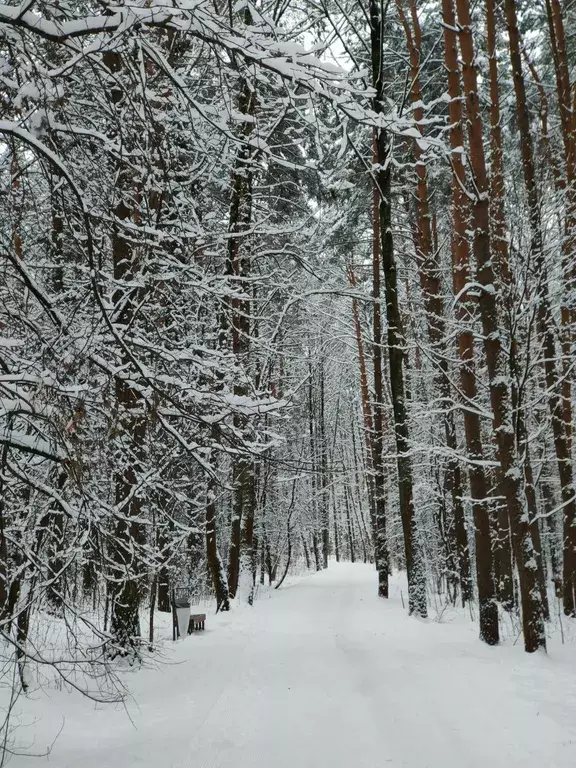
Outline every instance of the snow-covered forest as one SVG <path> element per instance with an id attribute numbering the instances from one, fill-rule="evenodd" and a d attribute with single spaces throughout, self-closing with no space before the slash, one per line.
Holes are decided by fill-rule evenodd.
<path id="1" fill-rule="evenodd" d="M 524 665 L 549 719 L 563 701 L 562 723 L 576 719 L 576 685 L 563 679 L 576 671 L 576 505 L 573 440 L 576 348 L 576 1 L 560 0 L 153 0 L 113 3 L 108 0 L 11 0 L 0 8 L 0 764 L 29 765 L 53 748 L 34 741 L 34 730 L 56 696 L 63 708 L 101 705 L 115 722 L 127 717 L 114 706 L 142 685 L 151 698 L 164 661 L 187 659 L 188 697 L 230 652 L 230 675 L 242 661 L 237 637 L 258 645 L 261 632 L 307 633 L 319 657 L 328 624 L 337 633 L 355 616 L 368 634 L 400 632 L 392 651 L 433 648 L 418 664 L 460 663 L 463 677 L 474 672 L 490 709 L 505 668 Z M 464 729 L 462 751 L 404 754 L 400 738 L 389 762 L 398 767 L 516 765 L 496 738 L 501 763 Z M 523 767 L 576 765 L 576 729 L 558 739 L 549 726 L 549 752 L 521 755 Z M 153 751 L 134 766 L 258 765 L 257 759 L 233 750 L 185 763 Z M 366 735 L 361 754 L 347 749 L 307 758 L 316 767 L 386 763 Z M 202 658 L 194 659 L 201 640 L 178 631 L 176 606 L 186 602 L 207 615 Z M 374 643 L 361 678 L 383 675 L 373 704 L 388 686 Z M 296 736 L 286 724 L 276 745 L 290 766 L 302 761 L 284 748 Z M 94 765 L 125 765 L 112 742 Z M 453 707 L 474 700 L 474 690 L 452 684 Z M 411 677 L 399 701 L 413 707 L 419 682 Z M 422 734 L 437 751 L 443 726 L 440 720 Z M 342 653 L 359 653 L 363 635 L 356 626 Z M 89 743 L 60 764 L 86 766 Z M 489 661 L 499 668 L 483 682 L 479 664 Z M 168 687 L 156 706 L 174 713 Z M 561 665 L 550 678 L 543 673 L 548 657 Z M 444 705 L 430 697 L 419 718 Z M 496 710 L 486 728 L 504 728 Z M 282 766 L 271 745 L 267 765 Z M 42 690 L 44 706 L 26 709 Z M 399 693 L 404 681 L 396 668 L 392 677 Z M 299 605 L 312 622 L 299 627 Z M 292 656 L 285 636 L 277 651 Z M 518 735 L 537 727 L 528 717 Z"/>

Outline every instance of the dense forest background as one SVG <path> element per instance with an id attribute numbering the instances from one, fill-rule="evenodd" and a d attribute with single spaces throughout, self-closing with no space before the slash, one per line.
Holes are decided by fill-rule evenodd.
<path id="1" fill-rule="evenodd" d="M 124 4 L 29 0 L 0 7 L 0 611 L 2 681 L 16 696 L 41 669 L 95 696 L 118 656 L 133 662 L 154 651 L 156 611 L 171 612 L 175 597 L 212 598 L 221 612 L 240 600 L 252 603 L 262 584 L 277 585 L 292 571 L 327 568 L 329 558 L 375 562 L 379 594 L 386 599 L 391 568 L 408 571 L 408 612 L 425 617 L 430 602 L 470 605 L 485 643 L 498 644 L 500 616 L 518 617 L 527 652 L 544 648 L 550 615 L 576 616 L 576 502 L 573 479 L 573 391 L 576 321 L 576 3 L 565 0 L 274 0 L 253 3 L 192 0 Z"/>

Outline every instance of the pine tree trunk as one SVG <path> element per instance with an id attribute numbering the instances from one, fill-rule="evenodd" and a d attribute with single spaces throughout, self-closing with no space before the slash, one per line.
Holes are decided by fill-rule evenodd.
<path id="1" fill-rule="evenodd" d="M 381 294 L 380 240 L 379 195 L 374 187 L 372 208 L 373 226 L 373 259 L 372 263 L 373 293 L 373 371 L 374 385 L 373 430 L 371 444 L 373 505 L 374 503 L 374 545 L 376 566 L 378 574 L 378 596 L 388 599 L 389 591 L 388 577 L 389 573 L 389 558 L 386 525 L 386 483 L 383 459 L 384 443 L 384 401 L 382 359 Z M 377 153 L 376 136 L 374 136 L 374 161 Z"/>
<path id="2" fill-rule="evenodd" d="M 228 567 L 227 572 L 229 596 L 233 600 L 237 594 L 240 572 L 240 566 L 242 535 L 242 516 L 245 505 L 244 500 L 244 493 L 246 484 L 245 475 L 248 470 L 247 462 L 236 458 L 233 463 L 232 476 L 233 493 L 232 498 L 232 511 L 228 557 Z"/>
<path id="3" fill-rule="evenodd" d="M 356 515 L 358 525 L 362 534 L 362 540 L 365 553 L 369 550 L 373 541 L 374 533 L 373 517 L 370 517 L 372 540 L 363 513 L 362 496 L 359 483 L 360 473 L 360 465 L 356 448 L 355 427 L 355 421 L 352 421 L 350 433 L 352 438 L 352 461 L 354 469 L 355 484 L 354 482 L 355 494 L 350 491 L 350 498 L 352 509 Z M 373 496 L 370 489 L 370 484 L 367 483 L 368 502 L 370 506 L 370 512 L 372 515 L 373 509 L 372 502 Z M 370 552 L 370 562 L 376 560 Z M 364 468 L 362 476 L 366 477 L 367 473 Z M 365 456 L 361 453 L 361 459 Z"/>
<path id="4" fill-rule="evenodd" d="M 355 561 L 355 553 L 354 542 L 353 527 L 350 506 L 350 501 L 349 494 L 347 486 L 345 489 L 345 500 L 346 518 L 347 528 L 349 547 L 349 554 L 350 560 L 353 564 Z"/>
<path id="5" fill-rule="evenodd" d="M 159 572 L 157 582 L 158 604 L 158 612 L 170 613 L 172 609 L 171 607 L 170 594 L 170 582 L 168 570 L 165 566 L 162 566 Z"/>
<path id="6" fill-rule="evenodd" d="M 338 507 L 335 489 L 332 494 L 333 508 L 334 541 L 334 553 L 336 562 L 340 562 L 341 556 L 340 535 L 338 522 Z"/>
<path id="7" fill-rule="evenodd" d="M 229 233 L 226 272 L 231 280 L 233 292 L 246 293 L 246 280 L 249 276 L 251 258 L 247 235 L 252 219 L 253 158 L 249 140 L 253 131 L 253 120 L 249 119 L 244 123 L 243 141 L 237 153 L 232 176 L 232 189 L 229 214 Z M 251 488 L 251 478 L 254 472 L 251 459 L 241 456 L 233 459 L 232 478 L 233 492 L 231 534 L 229 550 L 228 575 L 229 597 L 234 598 L 237 592 L 241 569 L 242 517 L 245 509 L 254 499 Z M 232 338 L 232 351 L 240 364 L 246 365 L 250 349 L 250 300 L 237 298 L 233 295 L 229 302 L 230 308 L 230 327 Z M 242 76 L 238 106 L 239 112 L 253 119 L 255 112 L 256 94 L 248 80 Z M 241 382 L 234 385 L 234 394 L 238 397 L 246 396 L 248 392 L 245 384 Z M 237 430 L 245 426 L 245 419 L 237 415 L 234 420 Z M 250 12 L 246 8 L 245 15 L 249 24 Z M 253 531 L 253 520 L 248 525 L 248 531 Z M 253 518 L 254 508 L 249 513 Z"/>
<path id="8" fill-rule="evenodd" d="M 303 534 L 302 535 L 302 543 L 305 559 L 307 571 L 311 569 L 311 563 L 309 549 L 307 545 L 306 540 Z"/>
<path id="9" fill-rule="evenodd" d="M 512 554 L 510 530 L 510 520 L 502 486 L 501 469 L 498 467 L 497 498 L 494 526 L 493 546 L 494 552 L 494 575 L 496 586 L 496 592 L 501 605 L 507 611 L 512 611 L 515 607 L 513 558 Z"/>
<path id="10" fill-rule="evenodd" d="M 111 540 L 111 571 L 109 579 L 109 595 L 111 603 L 110 633 L 112 637 L 113 653 L 136 656 L 140 635 L 139 611 L 140 607 L 142 567 L 138 549 L 145 544 L 145 532 L 141 523 L 142 501 L 138 489 L 146 434 L 146 422 L 145 405 L 137 389 L 132 386 L 129 380 L 118 376 L 115 383 L 115 393 L 118 412 L 117 430 L 123 448 L 115 456 L 116 469 L 114 478 L 117 519 Z M 139 299 L 138 290 L 130 287 L 141 270 L 138 255 L 120 225 L 114 224 L 112 236 L 113 275 L 116 284 L 122 286 L 114 294 L 113 301 L 116 308 L 116 322 L 127 327 L 131 325 Z M 114 211 L 116 221 L 129 223 L 135 214 L 127 201 L 133 192 L 130 166 L 120 158 L 116 193 L 117 201 Z M 110 101 L 120 110 L 125 94 L 119 84 L 120 74 L 123 68 L 122 53 L 109 52 L 104 55 L 104 64 L 115 77 L 110 88 Z M 128 358 L 124 365 L 131 365 Z"/>
<path id="11" fill-rule="evenodd" d="M 316 571 L 322 570 L 322 566 L 320 556 L 319 544 L 318 540 L 318 536 L 316 531 L 314 531 L 312 540 L 313 544 L 313 550 L 315 562 Z"/>
<path id="12" fill-rule="evenodd" d="M 540 202 L 534 161 L 532 140 L 520 51 L 520 42 L 515 4 L 514 0 L 506 0 L 506 14 L 519 129 L 521 144 L 522 162 L 529 212 L 532 259 L 538 280 L 537 329 L 543 345 L 545 378 L 549 394 L 549 405 L 564 508 L 564 545 L 563 586 L 564 612 L 570 616 L 576 616 L 575 586 L 576 568 L 576 501 L 574 497 L 571 439 L 571 410 L 563 399 L 561 379 L 556 368 L 556 347 L 552 324 L 553 323 L 548 294 L 547 272 L 545 263 L 542 225 L 540 219 Z"/>
<path id="13" fill-rule="evenodd" d="M 325 387 L 324 358 L 320 359 L 320 380 L 319 395 L 320 399 L 319 428 L 320 468 L 320 512 L 322 531 L 322 543 L 323 567 L 327 569 L 329 560 L 330 548 L 329 494 L 328 487 L 328 451 L 326 435 L 325 412 Z"/>
<path id="14" fill-rule="evenodd" d="M 256 487 L 257 483 L 255 462 L 251 461 L 246 464 L 243 485 L 242 501 L 243 505 L 243 523 L 242 527 L 240 569 L 241 581 L 245 584 L 247 595 L 246 599 L 249 605 L 253 605 L 256 573 L 256 554 L 254 538 L 254 527 L 257 502 L 257 494 Z"/>
<path id="15" fill-rule="evenodd" d="M 470 574 L 470 559 L 462 499 L 463 495 L 461 471 L 456 455 L 457 451 L 457 436 L 453 410 L 450 377 L 446 346 L 446 327 L 439 250 L 434 244 L 428 185 L 428 174 L 427 167 L 419 141 L 415 139 L 413 146 L 417 178 L 415 243 L 421 291 L 426 317 L 429 338 L 438 361 L 439 374 L 434 378 L 445 412 L 443 416 L 446 446 L 451 455 L 446 472 L 446 486 L 451 498 L 451 519 L 447 524 L 448 534 L 446 544 L 449 550 L 448 558 L 458 562 L 458 572 L 463 605 L 472 598 L 472 586 Z M 403 8 L 403 0 L 395 0 L 406 36 L 410 60 L 411 95 L 414 119 L 420 134 L 424 114 L 420 76 L 421 32 L 415 1 L 410 0 L 412 23 L 411 28 Z"/>
<path id="16" fill-rule="evenodd" d="M 561 309 L 562 333 L 562 347 L 564 362 L 562 389 L 565 410 L 564 419 L 566 438 L 572 451 L 572 390 L 573 374 L 572 369 L 573 351 L 576 329 L 576 312 L 571 297 L 576 287 L 576 261 L 574 257 L 576 250 L 576 89 L 572 100 L 572 89 L 561 0 L 546 0 L 546 7 L 550 41 L 552 49 L 557 88 L 557 94 L 564 151 L 565 177 L 563 187 L 565 191 L 565 215 L 564 236 L 562 245 L 564 281 L 563 303 Z"/>
<path id="17" fill-rule="evenodd" d="M 540 488 L 544 514 L 545 534 L 550 555 L 551 575 L 556 598 L 562 600 L 562 558 L 558 555 L 562 550 L 562 541 L 563 537 L 560 531 L 561 526 L 559 523 L 561 514 L 558 510 L 555 514 L 553 509 L 557 506 L 553 488 L 548 481 L 542 481 Z"/>
<path id="18" fill-rule="evenodd" d="M 466 172 L 461 152 L 464 145 L 462 103 L 454 5 L 453 0 L 442 0 L 445 58 L 450 99 L 449 110 L 451 128 L 450 135 L 452 171 L 452 206 L 453 228 L 452 252 L 453 260 L 453 287 L 455 295 L 461 297 L 456 305 L 455 314 L 458 330 L 458 353 L 460 361 L 460 383 L 465 400 L 463 417 L 466 446 L 469 463 L 469 478 L 472 500 L 475 534 L 475 555 L 479 610 L 480 638 L 491 646 L 499 641 L 498 616 L 492 568 L 492 554 L 487 499 L 488 489 L 483 465 L 483 450 L 480 421 L 475 404 L 477 400 L 477 388 L 474 357 L 474 338 L 470 327 L 475 311 L 470 302 L 464 300 L 465 288 L 470 278 L 470 263 L 467 233 L 469 222 L 469 205 L 466 193 Z"/>
<path id="19" fill-rule="evenodd" d="M 487 44 L 490 84 L 490 137 L 491 159 L 490 202 L 491 244 L 494 256 L 495 270 L 503 290 L 505 304 L 513 305 L 512 280 L 509 262 L 509 255 L 504 206 L 504 183 L 503 144 L 501 122 L 497 54 L 496 47 L 496 13 L 494 0 L 486 0 Z M 515 605 L 513 567 L 511 548 L 509 513 L 506 504 L 499 498 L 497 511 L 496 534 L 494 545 L 495 572 L 498 596 L 505 610 L 512 610 Z M 517 362 L 517 346 L 515 340 L 511 338 L 510 351 L 510 369 L 514 381 L 518 381 Z M 498 484 L 499 497 L 503 496 L 502 476 L 499 471 Z M 513 402 L 518 406 L 518 398 L 513 395 Z"/>
<path id="20" fill-rule="evenodd" d="M 420 553 L 418 549 L 416 522 L 413 500 L 413 482 L 411 461 L 409 455 L 409 430 L 405 386 L 405 357 L 403 331 L 400 316 L 396 264 L 392 238 L 391 195 L 391 165 L 389 161 L 389 142 L 385 130 L 381 128 L 377 133 L 375 144 L 378 170 L 374 174 L 379 197 L 379 210 L 380 244 L 384 278 L 387 319 L 387 341 L 390 383 L 394 418 L 394 427 L 397 457 L 398 485 L 401 517 L 403 529 L 409 594 L 409 613 L 425 617 L 427 612 L 425 575 Z M 375 95 L 373 106 L 375 113 L 381 113 L 384 106 L 384 89 L 382 67 L 383 36 L 382 31 L 384 20 L 381 15 L 381 6 L 377 0 L 370 0 L 370 11 L 372 72 Z"/>
<path id="21" fill-rule="evenodd" d="M 217 486 L 215 477 L 210 477 L 208 484 L 205 512 L 206 553 L 208 569 L 211 575 L 214 592 L 216 599 L 217 611 L 230 611 L 228 584 L 224 567 L 218 548 L 218 543 L 216 497 L 216 490 Z M 212 439 L 215 440 L 216 436 L 215 428 L 212 428 Z"/>
<path id="22" fill-rule="evenodd" d="M 565 615 L 576 617 L 576 503 L 574 499 L 572 441 L 572 378 L 573 347 L 576 328 L 576 311 L 570 298 L 576 287 L 576 92 L 572 102 L 571 87 L 562 8 L 559 0 L 546 0 L 547 16 L 557 83 L 557 92 L 563 140 L 566 178 L 565 233 L 563 244 L 563 259 L 565 294 L 567 300 L 562 307 L 562 349 L 564 358 L 563 375 L 560 382 L 556 370 L 552 371 L 554 358 L 548 362 L 548 356 L 555 345 L 551 328 L 552 320 L 547 296 L 543 295 L 547 288 L 543 285 L 540 292 L 541 312 L 541 333 L 544 337 L 544 348 L 546 371 L 546 384 L 552 395 L 549 400 L 564 511 L 563 580 L 564 584 L 562 589 Z M 515 88 L 522 89 L 521 81 L 515 79 Z M 508 19 L 509 26 L 515 22 L 510 15 Z M 517 26 L 509 32 L 517 33 Z M 543 275 L 540 281 L 545 282 Z M 526 176 L 527 168 L 524 162 Z"/>
<path id="23" fill-rule="evenodd" d="M 373 443 L 376 437 L 369 392 L 367 370 L 362 337 L 362 333 L 357 300 L 353 298 L 353 313 L 355 333 L 359 362 L 365 450 L 364 459 L 367 471 L 364 472 L 366 479 L 372 536 L 375 546 L 375 556 L 376 566 L 379 576 L 379 595 L 385 597 L 387 593 L 388 573 L 389 568 L 387 551 L 385 502 L 386 488 L 381 451 L 378 460 L 379 473 L 375 471 Z M 382 379 L 381 352 L 376 347 L 381 345 L 380 304 L 376 310 L 376 300 L 374 310 L 374 338 L 373 347 L 374 377 L 378 392 L 375 396 L 376 403 L 382 403 Z M 373 270 L 378 269 L 378 274 L 374 276 L 373 288 L 379 296 L 380 273 L 379 268 L 379 235 L 376 190 L 373 190 L 372 218 L 373 222 Z M 378 541 L 378 520 L 380 520 L 383 534 L 380 539 L 385 572 L 381 572 L 376 550 Z M 353 454 L 357 480 L 357 460 L 354 425 L 352 425 Z M 382 414 L 379 422 L 380 432 L 380 444 L 383 444 L 384 421 L 381 406 L 376 406 Z M 353 269 L 349 266 L 348 275 L 351 287 L 356 287 L 356 279 Z M 380 501 L 380 511 L 376 502 L 377 494 Z M 376 328 L 380 328 L 378 338 Z M 376 494 L 376 485 L 380 491 Z"/>
<path id="24" fill-rule="evenodd" d="M 497 447 L 497 456 L 502 469 L 503 489 L 510 517 L 512 541 L 519 574 L 525 651 L 530 652 L 546 646 L 542 605 L 539 591 L 537 566 L 528 522 L 522 469 L 518 458 L 512 416 L 512 407 L 509 369 L 503 343 L 505 337 L 509 337 L 509 329 L 502 326 L 503 316 L 499 316 L 497 298 L 501 286 L 497 285 L 490 243 L 489 216 L 489 192 L 483 144 L 483 130 L 478 97 L 477 66 L 474 50 L 469 0 L 457 0 L 464 89 L 466 100 L 471 169 L 474 186 L 473 219 L 474 235 L 473 247 L 477 270 L 478 283 L 482 286 L 479 302 L 484 338 L 484 349 L 488 371 L 493 424 Z"/>

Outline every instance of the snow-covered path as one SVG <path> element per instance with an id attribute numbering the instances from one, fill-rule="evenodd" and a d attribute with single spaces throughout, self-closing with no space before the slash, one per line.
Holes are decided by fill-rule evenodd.
<path id="1" fill-rule="evenodd" d="M 180 642 L 172 660 L 160 670 L 144 670 L 130 676 L 136 702 L 129 707 L 133 723 L 122 711 L 94 707 L 64 692 L 50 692 L 50 702 L 42 695 L 28 711 L 44 719 L 35 727 L 37 751 L 41 751 L 65 718 L 65 726 L 49 757 L 49 764 L 61 768 L 297 768 L 497 768 L 574 768 L 576 757 L 576 645 L 555 646 L 549 655 L 526 656 L 518 647 L 487 648 L 478 641 L 472 624 L 424 622 L 408 618 L 400 605 L 399 587 L 388 603 L 375 598 L 375 574 L 369 566 L 333 565 L 330 569 L 263 597 L 253 609 L 238 610 L 228 616 L 208 617 L 207 631 Z M 10 765 L 28 768 L 45 760 L 16 757 Z"/>

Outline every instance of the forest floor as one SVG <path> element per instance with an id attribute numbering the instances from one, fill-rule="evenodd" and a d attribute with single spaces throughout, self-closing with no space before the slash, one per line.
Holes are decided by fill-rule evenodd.
<path id="1" fill-rule="evenodd" d="M 10 768 L 30 768 L 47 764 L 61 768 L 338 768 L 514 768 L 574 768 L 576 764 L 576 637 L 562 645 L 554 635 L 548 654 L 527 655 L 512 639 L 493 649 L 478 642 L 476 626 L 461 611 L 433 611 L 427 622 L 408 617 L 402 607 L 403 580 L 394 579 L 389 602 L 376 599 L 374 570 L 366 565 L 333 564 L 327 571 L 297 579 L 280 590 L 263 592 L 253 609 L 239 607 L 229 614 L 207 617 L 207 630 L 165 647 L 165 664 L 125 674 L 133 697 L 123 708 L 96 705 L 64 690 L 40 690 L 24 703 L 23 718 L 33 724 L 18 732 L 31 752 L 41 752 L 60 733 L 47 757 L 12 757 Z"/>

